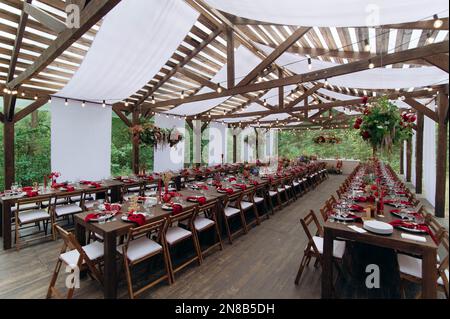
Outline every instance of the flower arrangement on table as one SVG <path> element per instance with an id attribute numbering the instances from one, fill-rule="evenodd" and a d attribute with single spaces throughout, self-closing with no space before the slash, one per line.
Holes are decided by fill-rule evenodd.
<path id="1" fill-rule="evenodd" d="M 155 147 L 155 148 L 159 146 L 163 147 L 167 145 L 173 147 L 183 140 L 182 134 L 175 128 L 170 129 L 157 127 L 152 123 L 145 122 L 140 124 L 132 126 L 130 129 L 134 139 L 139 143 L 150 146 Z"/>
<path id="2" fill-rule="evenodd" d="M 392 147 L 398 144 L 412 136 L 412 129 L 417 116 L 413 114 L 405 112 L 401 114 L 397 106 L 390 102 L 386 97 L 382 97 L 373 103 L 365 109 L 363 116 L 356 119 L 354 125 L 354 129 L 360 130 L 360 134 L 364 140 L 368 142 L 372 146 L 374 155 L 377 150 L 382 150 L 388 153 L 392 152 Z"/>

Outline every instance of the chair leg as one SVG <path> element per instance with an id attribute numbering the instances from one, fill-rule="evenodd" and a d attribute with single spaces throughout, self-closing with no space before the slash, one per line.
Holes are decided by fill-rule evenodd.
<path id="1" fill-rule="evenodd" d="M 295 284 L 298 285 L 300 279 L 304 269 L 306 265 L 307 255 L 308 254 L 304 254 L 301 261 L 297 275 L 295 280 Z"/>
<path id="2" fill-rule="evenodd" d="M 215 221 L 215 225 L 216 233 L 218 238 L 220 249 L 221 250 L 223 250 L 223 244 L 222 239 L 220 233 L 219 227 L 217 221 Z"/>
<path id="3" fill-rule="evenodd" d="M 172 282 L 172 277 L 171 270 L 169 264 L 169 258 L 167 254 L 167 247 L 163 248 L 163 257 L 166 270 L 166 271 L 168 277 L 168 281 L 169 285 L 172 285 L 173 281 Z"/>
<path id="4" fill-rule="evenodd" d="M 203 261 L 203 259 L 200 245 L 197 232 L 194 228 L 192 231 L 192 236 L 194 247 L 196 251 L 198 258 L 198 264 L 201 265 Z"/>
<path id="5" fill-rule="evenodd" d="M 229 225 L 228 217 L 224 215 L 224 219 L 227 233 L 230 245 L 231 243 L 232 245 L 232 238 Z"/>
<path id="6" fill-rule="evenodd" d="M 124 255 L 123 260 L 124 258 L 124 267 L 127 283 L 127 287 L 130 299 L 134 299 L 134 294 L 132 286 L 132 278 L 131 273 L 128 262 L 127 258 Z"/>
<path id="7" fill-rule="evenodd" d="M 52 290 L 55 286 L 59 273 L 62 264 L 61 260 L 58 259 L 50 282 L 46 298 L 49 299 L 52 297 Z"/>

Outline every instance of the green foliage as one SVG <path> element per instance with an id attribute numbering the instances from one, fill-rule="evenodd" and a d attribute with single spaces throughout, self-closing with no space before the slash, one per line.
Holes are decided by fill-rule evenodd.
<path id="1" fill-rule="evenodd" d="M 366 160 L 372 156 L 372 149 L 361 138 L 357 130 L 350 129 L 346 130 L 298 131 L 283 131 L 279 132 L 279 138 L 278 149 L 279 155 L 290 159 L 294 159 L 304 155 L 310 156 L 313 155 L 319 158 L 336 158 L 336 157 L 349 159 Z M 389 161 L 394 169 L 398 169 L 399 165 L 399 159 L 400 149 L 395 145 L 392 155 L 386 154 L 380 155 L 381 159 Z M 318 135 L 331 135 L 343 140 L 338 144 L 318 144 L 313 141 Z"/>

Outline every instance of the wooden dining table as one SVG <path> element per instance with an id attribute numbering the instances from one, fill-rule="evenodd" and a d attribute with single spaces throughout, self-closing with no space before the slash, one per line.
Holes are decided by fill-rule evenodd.
<path id="1" fill-rule="evenodd" d="M 360 222 L 337 223 L 330 218 L 323 225 L 324 232 L 323 253 L 322 288 L 322 298 L 326 299 L 333 298 L 333 252 L 334 240 L 346 240 L 394 250 L 399 252 L 421 256 L 422 260 L 422 297 L 426 299 L 435 299 L 437 295 L 437 272 L 436 268 L 437 256 L 437 245 L 429 235 L 425 235 L 426 242 L 420 242 L 402 238 L 400 234 L 409 232 L 394 228 L 392 235 L 381 235 L 370 232 L 362 233 L 356 232 L 347 226 L 354 225 L 362 228 L 364 223 Z M 391 214 L 391 210 L 396 209 L 385 203 L 382 215 L 377 215 L 374 219 L 387 223 L 400 218 Z M 369 203 L 357 203 L 364 207 L 368 207 Z M 353 213 L 359 216 L 365 216 L 365 213 Z M 383 272 L 382 268 L 379 272 Z"/>

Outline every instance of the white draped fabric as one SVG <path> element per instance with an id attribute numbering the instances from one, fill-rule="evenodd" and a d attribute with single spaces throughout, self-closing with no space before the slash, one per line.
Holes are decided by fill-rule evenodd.
<path id="1" fill-rule="evenodd" d="M 245 76 L 262 61 L 253 53 L 244 46 L 240 46 L 235 52 L 235 63 L 236 77 L 238 77 L 238 81 L 241 76 Z M 230 97 L 223 97 L 205 101 L 186 103 L 167 111 L 167 113 L 179 115 L 194 115 L 200 113 L 205 112 L 227 100 Z M 212 82 L 217 83 L 221 83 L 222 87 L 227 80 L 227 71 L 226 64 L 224 64 L 217 74 L 211 79 Z M 212 89 L 204 87 L 197 94 L 202 94 L 212 92 Z"/>
<path id="2" fill-rule="evenodd" d="M 425 198 L 434 206 L 435 205 L 436 179 L 436 123 L 425 115 L 424 121 L 423 156 L 423 189 Z M 434 104 L 432 108 L 434 109 Z"/>
<path id="3" fill-rule="evenodd" d="M 332 85 L 344 87 L 366 89 L 389 89 L 404 88 L 419 87 L 431 85 L 438 83 L 448 83 L 449 78 L 447 73 L 434 66 L 429 67 L 407 68 L 376 68 L 335 77 L 329 78 L 328 82 Z M 296 73 L 300 74 L 332 67 L 339 66 L 340 64 L 314 59 L 311 60 L 312 70 L 309 70 L 307 57 L 287 52 L 285 52 L 275 61 L 280 65 L 285 65 L 290 70 Z M 269 55 L 274 49 L 270 47 L 258 44 L 259 48 Z"/>
<path id="4" fill-rule="evenodd" d="M 432 0 L 425 3 L 421 0 L 399 0 L 395 1 L 383 0 L 347 0 L 343 1 L 325 0 L 306 1 L 292 0 L 258 0 L 256 4 L 254 0 L 207 0 L 208 4 L 218 9 L 237 16 L 271 23 L 310 26 L 330 26 L 345 27 L 377 25 L 415 21 L 430 17 L 434 14 L 443 12 L 443 16 L 448 16 L 448 2 L 444 0 Z"/>
<path id="5" fill-rule="evenodd" d="M 413 130 L 412 143 L 412 150 L 411 169 L 411 182 L 415 187 L 416 185 L 416 132 L 417 131 Z"/>
<path id="6" fill-rule="evenodd" d="M 107 100 L 112 103 L 127 98 L 146 85 L 150 78 L 154 76 L 168 60 L 187 34 L 198 17 L 198 13 L 183 1 L 173 0 L 127 0 L 119 3 L 105 18 L 89 50 L 80 67 L 70 81 L 57 95 L 64 97 L 95 101 Z"/>
<path id="7" fill-rule="evenodd" d="M 51 163 L 52 171 L 56 171 L 62 173 L 61 180 L 69 180 L 73 181 L 81 179 L 90 180 L 97 180 L 110 177 L 111 155 L 111 136 L 112 112 L 110 107 L 102 108 L 99 104 L 86 103 L 84 109 L 80 103 L 71 103 L 66 107 L 63 99 L 53 98 L 51 106 Z"/>
<path id="8" fill-rule="evenodd" d="M 154 156 L 154 172 L 161 172 L 169 170 L 178 170 L 183 168 L 184 164 L 185 143 L 180 141 L 175 147 L 170 147 L 167 145 L 163 147 L 159 146 L 155 149 Z M 184 136 L 186 135 L 185 128 L 185 123 L 184 119 L 174 118 L 173 117 L 169 118 L 158 114 L 155 118 L 155 125 L 162 128 L 175 128 Z"/>
<path id="9" fill-rule="evenodd" d="M 209 165 L 216 165 L 222 163 L 222 155 L 225 162 L 225 154 L 227 154 L 227 126 L 220 123 L 212 122 L 209 126 L 209 141 L 208 146 L 209 150 L 208 151 Z"/>

